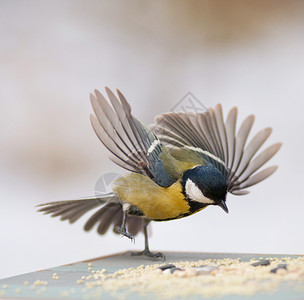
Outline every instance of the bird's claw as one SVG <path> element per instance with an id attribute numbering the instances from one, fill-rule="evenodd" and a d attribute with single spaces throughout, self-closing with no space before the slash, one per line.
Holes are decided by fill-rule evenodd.
<path id="1" fill-rule="evenodd" d="M 121 234 L 122 238 L 124 236 L 130 239 L 131 241 L 131 242 L 135 243 L 135 239 L 133 235 L 132 235 L 128 232 L 127 231 L 125 227 L 116 226 L 114 229 L 115 232 Z"/>
<path id="2" fill-rule="evenodd" d="M 159 252 L 155 253 L 151 252 L 148 250 L 142 250 L 144 251 L 134 252 L 130 252 L 132 256 L 146 256 L 153 259 L 154 260 L 159 259 L 157 258 L 161 258 L 164 262 L 165 260 L 165 255 L 163 253 Z"/>

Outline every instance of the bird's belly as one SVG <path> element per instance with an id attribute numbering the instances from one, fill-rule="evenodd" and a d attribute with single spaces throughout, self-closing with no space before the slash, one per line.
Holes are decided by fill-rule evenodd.
<path id="1" fill-rule="evenodd" d="M 131 173 L 126 176 L 118 178 L 114 183 L 113 187 L 113 191 L 115 191 L 123 201 L 136 206 L 144 213 L 145 217 L 155 220 L 160 221 L 179 218 L 185 215 L 189 214 L 190 207 L 182 192 L 182 187 L 180 182 L 175 183 L 169 187 L 165 188 L 159 186 L 149 178 L 139 174 Z"/>

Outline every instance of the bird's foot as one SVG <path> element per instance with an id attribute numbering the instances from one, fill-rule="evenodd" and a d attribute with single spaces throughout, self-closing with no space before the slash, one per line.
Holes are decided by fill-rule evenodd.
<path id="1" fill-rule="evenodd" d="M 145 248 L 145 250 L 137 252 L 130 252 L 132 256 L 146 256 L 153 259 L 154 260 L 158 259 L 159 258 L 163 260 L 164 262 L 165 260 L 165 255 L 163 253 L 159 252 L 155 253 L 149 251 L 151 250 L 146 250 Z"/>
<path id="2" fill-rule="evenodd" d="M 124 236 L 130 239 L 132 243 L 133 241 L 135 244 L 135 239 L 133 235 L 132 235 L 128 232 L 127 231 L 125 227 L 116 226 L 114 229 L 115 232 L 121 234 L 123 238 L 123 236 Z"/>

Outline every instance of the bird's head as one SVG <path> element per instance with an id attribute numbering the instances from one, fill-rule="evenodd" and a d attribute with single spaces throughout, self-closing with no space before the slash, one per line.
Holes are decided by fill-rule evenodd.
<path id="1" fill-rule="evenodd" d="M 189 201 L 193 201 L 208 205 L 218 205 L 228 214 L 228 209 L 226 205 L 227 185 L 226 180 L 220 171 L 211 165 L 204 166 L 200 165 L 202 166 L 197 166 L 184 172 L 182 180 L 183 192 Z"/>

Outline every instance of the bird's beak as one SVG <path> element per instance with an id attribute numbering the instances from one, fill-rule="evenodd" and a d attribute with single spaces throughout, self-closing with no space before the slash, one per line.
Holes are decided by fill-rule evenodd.
<path id="1" fill-rule="evenodd" d="M 226 213 L 230 213 L 229 212 L 228 208 L 225 202 L 225 200 L 220 200 L 222 201 L 218 204 Z"/>

